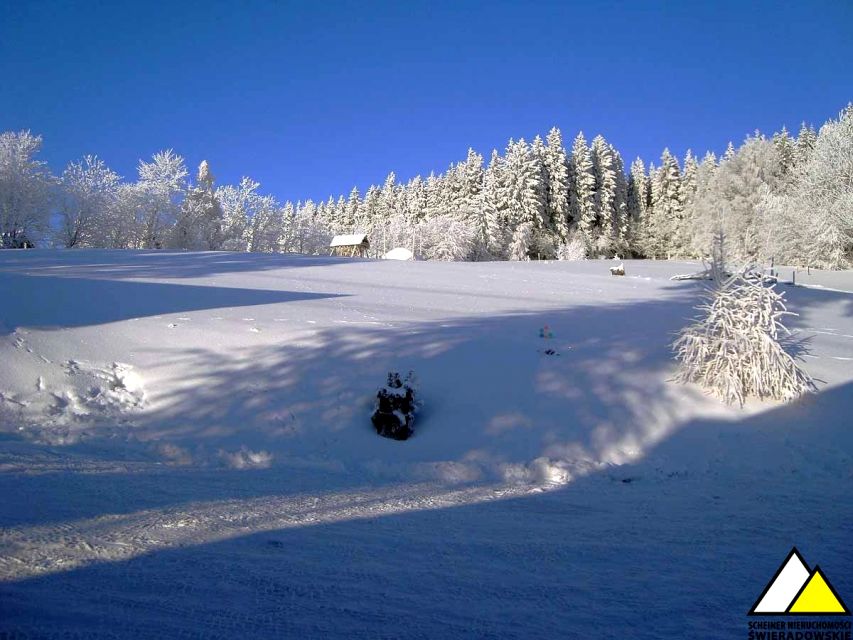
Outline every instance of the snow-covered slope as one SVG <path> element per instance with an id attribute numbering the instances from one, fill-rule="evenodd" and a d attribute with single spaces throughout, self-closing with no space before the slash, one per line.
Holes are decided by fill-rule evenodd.
<path id="1" fill-rule="evenodd" d="M 480 636 L 574 635 L 595 628 L 616 638 L 643 618 L 658 626 L 631 631 L 635 637 L 657 637 L 685 629 L 709 638 L 722 629 L 742 631 L 743 615 L 793 543 L 822 563 L 837 590 L 853 594 L 847 541 L 853 512 L 849 418 L 853 372 L 853 296 L 842 291 L 784 287 L 792 310 L 801 314 L 789 323 L 808 344 L 805 368 L 820 381 L 820 394 L 788 407 L 753 402 L 744 409 L 726 408 L 694 387 L 673 384 L 669 342 L 692 314 L 701 284 L 668 280 L 696 265 L 625 261 L 626 277 L 609 276 L 609 263 L 428 263 L 249 254 L 82 251 L 0 252 L 0 492 L 0 628 L 45 634 L 65 629 L 87 638 L 124 628 L 133 636 L 221 635 Z M 424 405 L 412 440 L 397 442 L 375 436 L 369 418 L 376 392 L 389 370 L 415 371 Z"/>

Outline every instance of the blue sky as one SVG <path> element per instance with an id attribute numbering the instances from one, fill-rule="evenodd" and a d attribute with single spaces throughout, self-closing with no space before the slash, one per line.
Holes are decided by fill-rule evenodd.
<path id="1" fill-rule="evenodd" d="M 580 129 L 590 138 L 600 132 L 630 160 L 636 156 L 656 160 L 665 145 L 680 156 L 688 149 L 723 151 L 728 140 L 740 141 L 752 130 L 797 129 L 802 120 L 819 125 L 853 99 L 853 2 L 603 2 L 237 2 L 51 2 L 0 0 L 0 130 L 30 129 L 45 136 L 43 156 L 57 173 L 70 160 L 95 152 L 123 176 L 134 177 L 137 161 L 163 148 L 174 148 L 193 167 L 207 158 L 221 184 L 249 175 L 281 199 L 322 198 L 381 181 L 391 169 L 401 178 L 443 170 L 471 146 L 485 155 L 512 137 L 531 138 L 557 124 L 569 142 Z"/>

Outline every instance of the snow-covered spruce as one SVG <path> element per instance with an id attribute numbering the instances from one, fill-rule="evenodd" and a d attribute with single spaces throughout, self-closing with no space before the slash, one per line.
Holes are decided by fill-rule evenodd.
<path id="1" fill-rule="evenodd" d="M 414 374 L 410 371 L 403 381 L 398 372 L 389 372 L 386 385 L 378 391 L 376 407 L 371 418 L 377 433 L 381 436 L 399 440 L 406 440 L 413 434 L 414 415 L 418 406 L 415 397 L 415 389 Z"/>
<path id="2" fill-rule="evenodd" d="M 815 389 L 812 377 L 799 367 L 783 346 L 790 334 L 781 321 L 783 316 L 792 314 L 786 310 L 784 296 L 775 290 L 773 285 L 765 286 L 762 277 L 746 269 L 727 277 L 722 264 L 722 238 L 718 237 L 714 260 L 711 267 L 712 285 L 708 294 L 708 302 L 697 307 L 705 315 L 681 332 L 673 345 L 681 365 L 677 377 L 680 382 L 697 382 L 730 404 L 736 402 L 742 405 L 748 396 L 781 400 L 791 400 Z"/>

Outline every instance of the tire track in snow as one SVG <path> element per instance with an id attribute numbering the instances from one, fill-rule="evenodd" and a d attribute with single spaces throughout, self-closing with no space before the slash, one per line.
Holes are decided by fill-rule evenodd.
<path id="1" fill-rule="evenodd" d="M 205 544 L 262 532 L 355 520 L 415 511 L 445 508 L 525 495 L 543 490 L 542 486 L 482 486 L 457 489 L 445 489 L 431 485 L 416 485 L 316 496 L 308 495 L 220 501 L 190 504 L 178 507 L 140 511 L 132 514 L 111 514 L 89 519 L 43 526 L 0 529 L 0 582 L 21 580 L 37 576 L 71 570 L 94 563 L 124 561 L 140 555 L 172 548 Z"/>

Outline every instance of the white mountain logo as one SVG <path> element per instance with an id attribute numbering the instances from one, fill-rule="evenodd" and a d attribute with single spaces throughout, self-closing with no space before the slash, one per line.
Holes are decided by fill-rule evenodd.
<path id="1" fill-rule="evenodd" d="M 795 546 L 791 551 L 750 610 L 748 615 L 850 615 L 850 611 L 817 565 L 811 571 Z"/>

